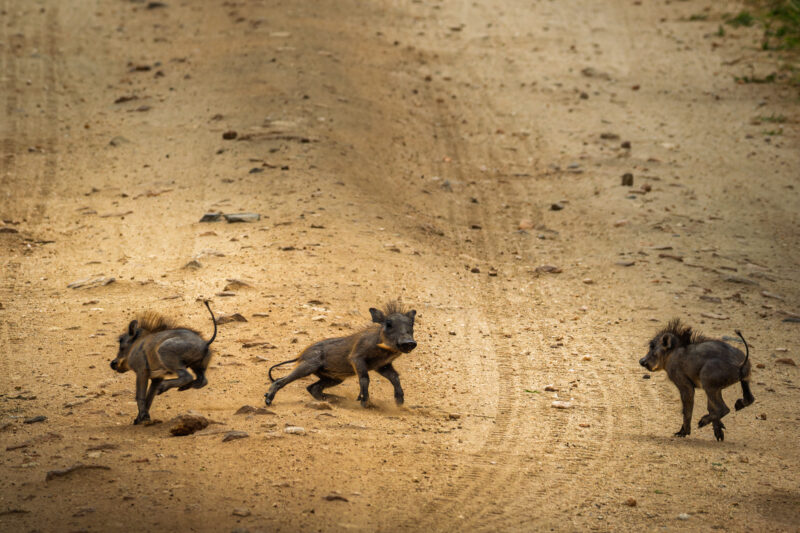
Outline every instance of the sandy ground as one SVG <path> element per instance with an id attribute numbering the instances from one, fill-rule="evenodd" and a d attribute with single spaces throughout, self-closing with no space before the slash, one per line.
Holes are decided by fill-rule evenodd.
<path id="1" fill-rule="evenodd" d="M 717 36 L 721 14 L 740 8 L 732 2 L 568 1 L 169 1 L 163 7 L 142 1 L 1 0 L 0 5 L 0 265 L 0 528 L 4 531 L 481 531 L 710 529 L 788 531 L 800 528 L 800 463 L 797 367 L 778 360 L 796 361 L 800 305 L 798 89 L 785 83 L 736 83 L 735 77 L 782 76 L 780 57 L 757 50 L 757 29 L 729 29 Z M 329 411 L 312 409 L 305 379 L 282 390 L 267 415 L 234 415 L 242 405 L 263 407 L 268 365 L 291 358 L 313 340 L 349 333 L 369 321 L 368 309 L 396 296 L 417 310 L 417 350 L 395 362 L 406 390 L 406 407 L 395 407 L 389 383 L 375 375 L 370 386 L 375 409 L 361 409 L 354 379 L 330 391 L 340 397 Z M 671 436 L 681 423 L 678 393 L 662 372 L 646 380 L 637 362 L 651 336 L 673 315 L 718 338 L 742 329 L 752 348 L 754 405 L 726 417 L 726 441 L 716 442 L 708 426 L 681 440 Z M 151 415 L 165 423 L 135 427 L 134 375 L 111 372 L 117 337 L 136 313 L 150 308 L 210 335 L 204 296 L 219 314 L 241 313 L 248 321 L 221 325 L 206 388 L 156 397 Z M 170 437 L 168 420 L 191 409 L 219 423 L 192 437 Z M 211 211 L 260 213 L 254 223 L 198 223 Z M 46 472 L 77 464 L 106 466 L 46 481 Z M 67 284 L 96 277 L 115 278 L 109 285 L 72 289 Z M 246 431 L 250 437 L 223 443 L 228 430 Z M 694 421 L 705 412 L 705 395 L 698 391 Z M 724 392 L 729 407 L 742 393 L 736 386 Z M 230 278 L 252 285 L 226 291 Z M 303 426 L 305 435 L 286 434 L 285 426 Z M 633 173 L 634 186 L 621 186 L 622 174 Z M 570 409 L 552 409 L 553 400 L 569 401 Z"/>

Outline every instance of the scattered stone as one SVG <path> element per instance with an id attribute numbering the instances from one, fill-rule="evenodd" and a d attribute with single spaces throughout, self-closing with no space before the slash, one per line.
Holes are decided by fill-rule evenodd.
<path id="1" fill-rule="evenodd" d="M 236 131 L 230 130 L 231 131 L 227 131 L 222 134 L 222 138 L 225 140 L 233 140 L 237 138 L 238 134 Z"/>
<path id="2" fill-rule="evenodd" d="M 222 442 L 226 442 L 239 439 L 248 438 L 249 434 L 246 431 L 232 430 L 227 432 L 226 432 L 224 438 L 223 436 Z"/>
<path id="3" fill-rule="evenodd" d="M 762 369 L 766 368 L 766 365 L 763 363 L 757 363 L 756 366 L 756 368 Z"/>
<path id="4" fill-rule="evenodd" d="M 470 269 L 471 274 L 472 273 L 480 273 L 480 268 L 478 267 L 474 267 Z"/>
<path id="5" fill-rule="evenodd" d="M 56 478 L 66 476 L 73 473 L 73 472 L 85 470 L 110 470 L 110 467 L 102 465 L 88 465 L 79 463 L 64 469 L 47 471 L 45 481 L 49 481 Z"/>
<path id="6" fill-rule="evenodd" d="M 685 259 L 681 256 L 672 254 L 663 253 L 659 253 L 658 256 L 660 258 L 665 258 L 674 260 L 679 262 L 683 262 L 684 260 Z"/>
<path id="7" fill-rule="evenodd" d="M 549 392 L 558 392 L 559 389 L 552 384 L 549 384 L 544 387 L 544 391 Z"/>
<path id="8" fill-rule="evenodd" d="M 633 174 L 631 173 L 624 173 L 622 177 L 622 186 L 630 187 L 633 186 L 634 181 Z"/>
<path id="9" fill-rule="evenodd" d="M 93 513 L 97 510 L 96 509 L 92 507 L 83 507 L 79 509 L 71 516 L 74 517 L 82 517 L 87 515 L 88 514 Z"/>
<path id="10" fill-rule="evenodd" d="M 169 421 L 170 428 L 168 429 L 173 436 L 184 436 L 189 435 L 206 428 L 209 424 L 209 420 L 203 416 L 191 414 L 181 414 Z"/>
<path id="11" fill-rule="evenodd" d="M 623 141 L 620 146 L 624 149 L 631 149 L 631 145 L 630 141 Z"/>
<path id="12" fill-rule="evenodd" d="M 783 319 L 782 322 L 787 323 L 800 323 L 800 317 L 792 316 Z"/>
<path id="13" fill-rule="evenodd" d="M 203 215 L 199 222 L 216 222 L 220 220 L 223 214 L 221 212 L 217 213 L 216 213 L 210 212 L 212 213 L 207 213 Z"/>
<path id="14" fill-rule="evenodd" d="M 257 340 L 255 341 L 251 341 L 243 342 L 242 347 L 246 349 L 257 347 L 268 349 L 274 349 L 278 347 L 267 341 L 263 341 Z M 256 313 L 252 316 L 256 317 L 263 316 L 270 316 L 266 314 L 262 314 Z"/>
<path id="15" fill-rule="evenodd" d="M 581 74 L 586 77 L 596 77 L 601 79 L 610 80 L 610 75 L 604 72 L 599 71 L 592 67 L 587 67 L 581 70 Z"/>
<path id="16" fill-rule="evenodd" d="M 775 362 L 777 363 L 786 365 L 791 366 L 797 366 L 795 362 L 792 358 L 777 358 Z"/>
<path id="17" fill-rule="evenodd" d="M 68 288 L 77 289 L 83 288 L 84 289 L 93 288 L 108 285 L 116 281 L 115 278 L 111 277 L 100 276 L 95 278 L 87 278 L 73 282 L 67 285 Z"/>
<path id="18" fill-rule="evenodd" d="M 767 420 L 767 416 L 766 413 L 761 413 L 758 417 L 758 419 L 763 420 Z"/>
<path id="19" fill-rule="evenodd" d="M 42 435 L 36 436 L 24 442 L 7 446 L 5 450 L 10 451 L 26 448 L 37 444 L 54 441 L 61 440 L 63 437 L 59 434 L 51 432 Z"/>
<path id="20" fill-rule="evenodd" d="M 614 133 L 609 132 L 605 132 L 600 134 L 600 138 L 606 140 L 619 140 L 620 136 Z"/>
<path id="21" fill-rule="evenodd" d="M 199 261 L 195 260 L 191 260 L 182 267 L 182 269 L 191 270 L 197 270 L 201 268 L 202 268 L 202 264 Z"/>
<path id="22" fill-rule="evenodd" d="M 115 136 L 109 141 L 109 145 L 115 147 L 121 146 L 121 145 L 125 144 L 130 143 L 130 141 L 124 137 L 120 136 Z"/>
<path id="23" fill-rule="evenodd" d="M 649 374 L 645 374 L 641 377 L 644 379 L 651 379 L 651 375 Z"/>
<path id="24" fill-rule="evenodd" d="M 31 511 L 23 510 L 25 509 L 14 508 L 10 508 L 5 510 L 0 511 L 0 516 L 4 516 L 14 514 L 27 514 Z"/>
<path id="25" fill-rule="evenodd" d="M 326 320 L 326 316 L 322 315 L 317 315 L 311 318 L 312 321 L 317 321 L 319 322 L 324 321 Z"/>
<path id="26" fill-rule="evenodd" d="M 244 405 L 237 410 L 234 414 L 237 415 L 249 414 L 254 415 L 275 415 L 276 413 L 267 409 L 261 407 L 257 408 L 249 405 Z"/>
<path id="27" fill-rule="evenodd" d="M 220 325 L 229 323 L 234 322 L 247 322 L 247 319 L 239 313 L 235 313 L 231 314 L 222 314 L 217 317 L 217 324 Z"/>
<path id="28" fill-rule="evenodd" d="M 584 355 L 582 358 L 583 361 L 590 361 L 592 360 L 592 356 L 590 355 Z"/>
<path id="29" fill-rule="evenodd" d="M 628 224 L 628 220 L 622 219 L 614 222 L 613 225 L 615 227 L 620 227 L 624 226 Z"/>
<path id="30" fill-rule="evenodd" d="M 698 297 L 702 300 L 707 301 L 713 303 L 721 303 L 721 298 L 707 295 L 701 295 Z"/>
<path id="31" fill-rule="evenodd" d="M 539 273 L 548 273 L 557 274 L 562 272 L 562 269 L 556 266 L 550 265 L 543 265 L 536 267 L 535 271 Z"/>
<path id="32" fill-rule="evenodd" d="M 260 214 L 254 213 L 236 213 L 234 214 L 225 214 L 223 215 L 228 223 L 237 223 L 254 222 L 260 220 Z"/>
<path id="33" fill-rule="evenodd" d="M 87 447 L 87 452 L 94 451 L 98 451 L 115 450 L 119 448 L 118 444 L 110 443 L 105 443 L 101 444 Z"/>
<path id="34" fill-rule="evenodd" d="M 742 455 L 740 456 L 739 457 L 739 462 L 745 464 L 749 464 L 749 458 L 746 456 Z"/>
<path id="35" fill-rule="evenodd" d="M 581 281 L 585 284 L 589 285 L 594 284 L 594 280 L 593 280 L 590 278 L 585 278 Z"/>
<path id="36" fill-rule="evenodd" d="M 284 432 L 288 434 L 299 435 L 304 435 L 306 434 L 306 430 L 302 427 L 296 426 L 287 426 L 284 430 Z"/>
<path id="37" fill-rule="evenodd" d="M 701 313 L 702 318 L 703 317 L 716 320 L 728 320 L 730 317 L 726 315 L 718 314 L 708 312 L 705 312 Z"/>
<path id="38" fill-rule="evenodd" d="M 0 227 L 0 233 L 14 234 L 18 233 L 18 230 L 14 228 L 6 226 L 2 226 L 4 227 Z"/>
<path id="39" fill-rule="evenodd" d="M 496 269 L 492 268 L 491 267 L 487 274 L 491 277 L 496 277 L 498 276 L 498 272 Z"/>
<path id="40" fill-rule="evenodd" d="M 216 296 L 221 297 L 231 297 L 236 296 L 236 293 L 234 292 L 226 291 L 222 291 L 217 293 L 216 292 Z"/>
<path id="41" fill-rule="evenodd" d="M 332 408 L 331 404 L 325 401 L 312 401 L 307 403 L 307 406 L 312 409 L 321 410 L 331 410 Z"/>
<path id="42" fill-rule="evenodd" d="M 551 205 L 550 209 L 553 211 L 559 211 L 564 209 L 564 205 L 562 203 L 558 202 L 552 204 Z"/>
<path id="43" fill-rule="evenodd" d="M 761 291 L 761 295 L 767 298 L 781 300 L 785 299 L 781 296 L 767 291 Z"/>
<path id="44" fill-rule="evenodd" d="M 637 501 L 635 498 L 631 497 L 630 497 L 625 501 L 625 505 L 631 507 L 636 507 L 637 505 Z"/>
<path id="45" fill-rule="evenodd" d="M 243 288 L 250 288 L 254 287 L 251 284 L 239 279 L 227 279 L 227 283 L 223 290 L 226 291 L 231 291 Z"/>
<path id="46" fill-rule="evenodd" d="M 243 517 L 247 517 L 251 515 L 251 511 L 249 509 L 245 508 L 237 508 L 233 510 L 232 515 L 235 516 Z"/>
<path id="47" fill-rule="evenodd" d="M 449 413 L 448 415 L 448 419 L 451 420 L 459 420 L 461 417 L 461 415 L 457 413 Z"/>
<path id="48" fill-rule="evenodd" d="M 680 520 L 685 521 L 690 519 L 690 515 L 686 513 L 682 513 L 677 516 L 678 520 Z"/>
<path id="49" fill-rule="evenodd" d="M 739 276 L 731 275 L 723 277 L 723 281 L 740 284 L 751 285 L 758 285 L 758 283 L 750 279 Z"/>
<path id="50" fill-rule="evenodd" d="M 47 418 L 47 417 L 43 415 L 39 415 L 37 416 L 25 419 L 23 423 L 26 424 L 32 424 L 36 423 L 43 422 L 48 419 Z"/>
<path id="51" fill-rule="evenodd" d="M 529 219 L 523 219 L 519 222 L 518 229 L 521 230 L 529 230 L 534 228 L 535 226 L 533 220 Z"/>
<path id="52" fill-rule="evenodd" d="M 346 502 L 350 501 L 346 498 L 336 493 L 330 493 L 324 497 L 325 500 L 330 501 L 338 501 Z"/>
<path id="53" fill-rule="evenodd" d="M 628 267 L 635 265 L 635 262 L 633 261 L 619 261 L 615 263 L 615 264 L 619 266 Z"/>
<path id="54" fill-rule="evenodd" d="M 571 403 L 567 401 L 562 401 L 556 400 L 551 403 L 551 407 L 558 409 L 568 409 L 572 407 Z"/>

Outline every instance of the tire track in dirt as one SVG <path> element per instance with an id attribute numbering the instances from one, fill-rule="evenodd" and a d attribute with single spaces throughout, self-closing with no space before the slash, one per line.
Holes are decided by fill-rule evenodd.
<path id="1" fill-rule="evenodd" d="M 535 519 L 530 510 L 536 500 L 544 502 L 553 490 L 568 491 L 570 479 L 580 470 L 592 472 L 592 479 L 601 479 L 611 467 L 597 468 L 600 463 L 607 463 L 612 453 L 612 424 L 617 413 L 613 406 L 609 407 L 609 391 L 623 386 L 621 375 L 580 401 L 586 408 L 557 414 L 545 422 L 549 428 L 544 438 L 530 419 L 528 406 L 522 400 L 524 383 L 534 383 L 534 377 L 564 378 L 570 368 L 561 361 L 547 361 L 542 357 L 536 357 L 533 362 L 523 361 L 517 356 L 512 342 L 503 343 L 497 323 L 494 328 L 490 322 L 495 359 L 500 378 L 500 402 L 497 408 L 497 425 L 489 435 L 478 456 L 492 464 L 494 459 L 505 460 L 503 468 L 488 469 L 483 465 L 461 472 L 459 481 L 447 495 L 453 505 L 426 508 L 425 512 L 451 517 L 463 501 L 491 502 L 492 498 L 502 493 L 506 507 L 499 509 L 493 505 L 486 505 L 459 525 L 468 529 L 505 529 Z M 485 202 L 477 208 L 481 231 L 477 248 L 479 257 L 496 264 L 501 257 L 496 236 L 508 233 L 508 228 L 493 228 L 494 218 Z M 550 465 L 565 463 L 572 466 L 570 471 L 560 474 L 557 467 L 553 472 L 539 472 L 537 478 L 551 480 L 547 485 L 538 482 L 525 483 L 525 476 L 529 475 L 529 452 L 538 445 L 560 456 L 551 460 Z M 486 297 L 476 303 L 487 317 L 503 317 L 511 309 L 518 309 L 496 284 L 483 279 L 480 293 Z M 594 428 L 595 443 L 591 451 L 587 448 L 577 451 L 558 445 L 565 433 L 579 431 L 578 422 Z M 440 132 L 446 153 L 459 163 L 457 178 L 463 182 L 465 165 L 456 133 L 446 130 Z M 484 93 L 481 103 L 471 107 L 480 111 L 479 125 L 484 132 L 497 129 L 492 118 L 500 114 Z M 546 338 L 555 338 L 559 329 L 558 324 L 542 326 L 541 317 L 537 317 L 538 341 L 529 345 L 537 355 L 548 353 Z M 495 154 L 488 142 L 486 150 L 468 152 L 475 161 L 488 162 L 490 168 L 502 164 L 504 154 Z M 457 211 L 452 202 L 449 217 L 456 227 L 465 228 L 469 213 Z M 517 181 L 511 185 L 513 198 L 526 198 L 530 191 L 521 190 Z M 617 348 L 602 341 L 599 346 L 588 345 L 595 354 Z M 504 187 L 495 187 L 495 204 L 507 202 Z M 522 153 L 540 154 L 539 147 L 527 140 Z M 458 54 L 459 60 L 455 64 L 475 65 L 467 60 L 465 47 Z M 539 286 L 537 295 L 540 302 L 550 299 Z M 469 234 L 474 239 L 474 233 L 463 229 L 458 237 L 462 242 Z M 449 113 L 439 112 L 439 122 L 446 125 Z M 469 79 L 480 79 L 480 72 L 470 68 Z"/>

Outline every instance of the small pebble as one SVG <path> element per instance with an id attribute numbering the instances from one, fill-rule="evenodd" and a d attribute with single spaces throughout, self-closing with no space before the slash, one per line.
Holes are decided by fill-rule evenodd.
<path id="1" fill-rule="evenodd" d="M 229 442 L 229 441 L 241 439 L 249 437 L 248 433 L 244 431 L 233 430 L 227 432 L 223 438 L 222 442 Z"/>

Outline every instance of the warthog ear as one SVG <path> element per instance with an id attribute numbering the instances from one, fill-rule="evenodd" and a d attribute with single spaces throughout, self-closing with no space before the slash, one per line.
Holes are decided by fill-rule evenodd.
<path id="1" fill-rule="evenodd" d="M 136 332 L 136 330 L 138 326 L 138 321 L 136 320 L 132 320 L 129 325 L 128 332 L 130 336 L 134 336 Z"/>
<path id="2" fill-rule="evenodd" d="M 411 321 L 413 325 L 416 314 L 416 310 L 412 310 L 408 312 L 407 311 L 406 315 Z"/>
<path id="3" fill-rule="evenodd" d="M 381 324 L 385 322 L 386 318 L 384 314 L 381 310 L 374 308 L 370 308 L 369 311 L 371 315 L 373 322 Z"/>
<path id="4" fill-rule="evenodd" d="M 672 348 L 672 340 L 671 335 L 667 334 L 662 337 L 662 343 L 664 347 L 668 350 Z"/>

